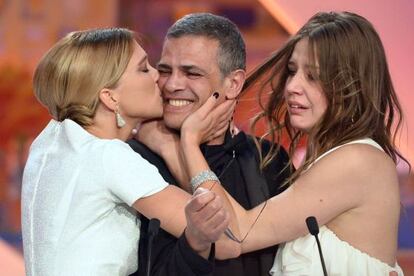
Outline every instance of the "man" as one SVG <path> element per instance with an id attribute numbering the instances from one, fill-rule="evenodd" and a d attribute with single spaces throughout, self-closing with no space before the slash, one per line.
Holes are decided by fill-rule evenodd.
<path id="1" fill-rule="evenodd" d="M 183 122 L 187 116 L 196 110 L 216 91 L 220 94 L 219 101 L 236 98 L 241 91 L 245 80 L 245 45 L 240 33 L 235 24 L 223 17 L 205 13 L 189 14 L 177 21 L 167 32 L 160 60 L 157 66 L 160 76 L 158 81 L 164 101 L 164 123 L 166 127 L 157 126 L 164 134 L 162 139 L 170 139 L 172 135 L 177 135 Z M 222 186 L 246 209 L 250 209 L 281 191 L 280 186 L 289 175 L 288 170 L 284 170 L 288 161 L 288 155 L 284 150 L 261 172 L 259 168 L 260 159 L 252 138 L 241 132 L 235 135 L 230 128 L 227 132 L 200 146 L 210 167 L 219 178 Z M 178 240 L 162 230 L 154 240 L 151 259 L 152 275 L 234 275 L 267 275 L 272 265 L 277 246 L 243 255 L 238 258 L 222 261 L 213 261 L 214 247 L 208 260 L 198 255 L 187 236 L 183 234 Z M 150 148 L 162 156 L 166 156 L 161 148 L 165 144 L 158 141 L 153 134 L 151 139 L 143 139 L 149 148 L 136 140 L 129 141 L 132 148 L 157 167 L 162 175 L 168 183 L 178 185 L 177 180 L 183 182 L 182 188 L 191 191 L 186 183 L 187 176 L 169 172 L 171 161 L 164 162 L 162 158 L 149 149 Z M 138 275 L 145 275 L 146 254 L 145 239 L 141 239 Z M 270 143 L 264 143 L 264 153 L 270 149 Z M 146 228 L 145 220 L 141 226 L 143 232 Z M 168 151 L 174 151 L 174 147 L 168 146 Z"/>

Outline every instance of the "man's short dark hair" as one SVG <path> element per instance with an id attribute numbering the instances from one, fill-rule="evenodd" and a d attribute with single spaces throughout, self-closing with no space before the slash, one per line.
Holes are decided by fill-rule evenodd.
<path id="1" fill-rule="evenodd" d="M 223 76 L 227 76 L 231 72 L 238 69 L 246 70 L 246 55 L 245 44 L 239 30 L 235 24 L 227 18 L 209 13 L 192 13 L 183 17 L 174 23 L 168 30 L 166 38 L 178 38 L 189 35 L 190 35 L 207 37 L 219 41 L 218 65 Z"/>

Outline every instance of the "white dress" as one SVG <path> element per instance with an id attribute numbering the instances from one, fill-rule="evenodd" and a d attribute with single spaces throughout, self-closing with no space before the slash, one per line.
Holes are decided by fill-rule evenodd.
<path id="1" fill-rule="evenodd" d="M 137 213 L 131 206 L 137 199 L 151 195 L 164 189 L 167 185 L 159 174 L 157 169 L 132 150 L 125 142 L 117 139 L 99 139 L 89 133 L 73 121 L 67 119 L 62 122 L 52 120 L 32 144 L 24 171 L 22 191 L 22 230 L 26 275 L 46 276 L 51 275 L 127 275 L 137 270 L 137 252 L 140 222 L 137 218 Z"/>
<path id="2" fill-rule="evenodd" d="M 345 276 L 349 275 L 356 276 L 379 276 L 381 275 L 388 276 L 390 271 L 394 271 L 403 276 L 403 272 L 397 264 L 393 267 L 355 248 L 346 242 L 338 238 L 335 233 L 325 226 L 322 226 L 318 235 L 320 241 L 328 276 Z M 323 275 L 323 272 L 315 237 L 310 234 L 304 236 L 283 244 L 278 249 L 273 266 L 270 271 L 271 275 L 297 276 L 301 275 L 318 276 Z M 346 143 L 348 144 L 357 143 L 368 144 L 382 150 L 382 149 L 376 142 L 371 139 L 364 139 Z M 330 150 L 318 158 L 315 162 L 327 154 L 342 146 L 340 146 Z"/>

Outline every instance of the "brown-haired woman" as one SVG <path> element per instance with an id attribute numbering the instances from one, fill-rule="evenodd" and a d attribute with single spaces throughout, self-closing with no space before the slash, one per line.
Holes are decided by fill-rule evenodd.
<path id="1" fill-rule="evenodd" d="M 322 12 L 315 15 L 279 50 L 254 71 L 247 79 L 245 89 L 253 86 L 261 88 L 261 94 L 270 95 L 256 121 L 264 117 L 269 125 L 268 135 L 279 141 L 282 131 L 286 131 L 291 139 L 291 153 L 293 153 L 300 138 L 307 136 L 307 151 L 303 162 L 292 177 L 290 187 L 284 192 L 252 210 L 247 212 L 233 201 L 239 220 L 243 252 L 250 251 L 280 243 L 285 243 L 278 252 L 271 273 L 275 275 L 323 275 L 315 239 L 308 232 L 305 221 L 308 216 L 315 216 L 321 225 L 319 236 L 325 258 L 328 275 L 387 275 L 391 273 L 404 274 L 396 262 L 398 225 L 400 212 L 400 203 L 396 164 L 398 158 L 404 159 L 398 152 L 394 144 L 395 135 L 401 124 L 402 113 L 390 76 L 382 43 L 374 28 L 365 18 L 349 12 L 331 13 Z M 202 124 L 187 120 L 182 129 L 193 127 L 194 132 L 189 131 L 183 139 L 193 145 L 192 161 L 189 168 L 192 175 L 208 168 L 196 148 L 201 135 L 193 126 Z M 263 157 L 264 164 L 275 154 Z M 261 212 L 261 214 L 249 234 L 249 229 Z"/>

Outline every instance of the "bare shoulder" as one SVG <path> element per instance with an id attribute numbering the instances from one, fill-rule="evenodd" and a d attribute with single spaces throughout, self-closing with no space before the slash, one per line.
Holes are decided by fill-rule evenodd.
<path id="1" fill-rule="evenodd" d="M 315 169 L 319 168 L 321 170 L 332 172 L 332 171 L 349 181 L 349 185 L 353 184 L 358 185 L 362 182 L 367 184 L 370 183 L 393 183 L 396 179 L 396 166 L 392 159 L 383 151 L 371 145 L 358 143 L 342 146 L 320 159 L 315 165 Z"/>
<path id="2" fill-rule="evenodd" d="M 357 171 L 361 170 L 365 170 L 369 171 L 374 170 L 378 173 L 378 169 L 388 169 L 395 170 L 396 167 L 392 159 L 382 150 L 375 147 L 371 145 L 359 143 L 345 145 L 327 155 L 327 158 L 332 158 L 332 161 L 339 160 L 343 163 L 348 164 L 349 168 Z"/>
<path id="3" fill-rule="evenodd" d="M 339 148 L 326 155 L 319 160 L 308 170 L 299 177 L 295 183 L 291 186 L 290 191 L 297 196 L 296 204 L 303 202 L 307 204 L 307 209 L 314 202 L 314 206 L 320 206 L 311 210 L 316 214 L 319 214 L 321 222 L 329 222 L 340 214 L 352 210 L 360 210 L 369 206 L 374 206 L 378 204 L 377 200 L 386 198 L 389 202 L 388 206 L 394 206 L 398 199 L 398 180 L 395 165 L 390 157 L 381 150 L 370 145 L 362 144 L 351 144 Z M 325 214 L 318 213 L 319 208 L 332 211 Z"/>

